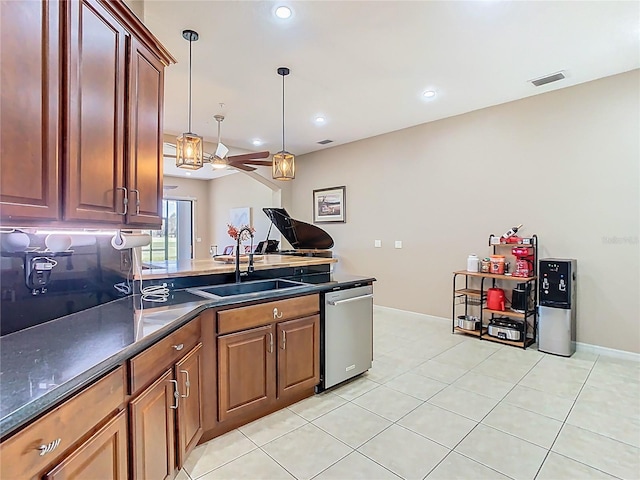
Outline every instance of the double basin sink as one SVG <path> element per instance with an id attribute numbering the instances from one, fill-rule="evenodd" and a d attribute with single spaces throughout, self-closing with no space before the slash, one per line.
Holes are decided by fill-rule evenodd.
<path id="1" fill-rule="evenodd" d="M 219 299 L 256 293 L 277 292 L 284 290 L 300 288 L 308 286 L 308 284 L 289 280 L 279 279 L 271 279 L 267 280 L 263 280 L 240 283 L 227 284 L 212 286 L 194 288 L 186 289 L 191 293 L 207 298 Z"/>

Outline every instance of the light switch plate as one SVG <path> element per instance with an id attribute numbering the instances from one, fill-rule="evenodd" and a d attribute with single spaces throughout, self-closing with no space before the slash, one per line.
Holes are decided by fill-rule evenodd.
<path id="1" fill-rule="evenodd" d="M 374 247 L 377 248 L 381 248 L 382 245 L 381 240 L 374 240 Z"/>
<path id="2" fill-rule="evenodd" d="M 395 248 L 398 249 L 404 248 L 402 246 L 402 242 L 403 241 L 397 240 L 395 242 Z"/>

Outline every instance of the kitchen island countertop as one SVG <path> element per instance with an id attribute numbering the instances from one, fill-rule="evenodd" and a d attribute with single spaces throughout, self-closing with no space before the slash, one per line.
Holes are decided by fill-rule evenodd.
<path id="1" fill-rule="evenodd" d="M 183 262 L 153 262 L 146 267 L 142 272 L 142 279 L 146 280 L 204 275 L 209 274 L 231 273 L 235 271 L 235 264 L 222 262 L 211 259 L 188 260 Z M 260 255 L 261 260 L 254 262 L 254 270 L 262 270 L 287 267 L 299 267 L 330 264 L 338 262 L 337 258 L 271 254 Z M 241 270 L 245 270 L 248 264 L 244 263 L 241 266 Z"/>

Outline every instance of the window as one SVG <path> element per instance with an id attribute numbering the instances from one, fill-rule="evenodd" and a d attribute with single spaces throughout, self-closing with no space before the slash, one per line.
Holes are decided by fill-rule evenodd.
<path id="1" fill-rule="evenodd" d="M 160 230 L 152 230 L 148 231 L 152 238 L 150 245 L 142 248 L 142 263 L 173 261 L 185 258 L 192 258 L 193 204 L 188 200 L 182 200 L 162 199 L 162 226 Z"/>

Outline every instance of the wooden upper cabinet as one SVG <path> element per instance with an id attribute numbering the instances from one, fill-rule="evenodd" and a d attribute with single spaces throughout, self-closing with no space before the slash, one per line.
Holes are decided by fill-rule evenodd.
<path id="1" fill-rule="evenodd" d="M 124 172 L 126 64 L 127 31 L 97 0 L 80 0 L 69 3 L 69 49 L 68 68 L 69 90 L 68 121 L 68 142 L 64 220 L 123 223 L 125 207 Z"/>
<path id="2" fill-rule="evenodd" d="M 127 219 L 127 224 L 160 227 L 162 220 L 162 181 L 163 177 L 162 142 L 163 92 L 164 64 L 146 47 L 134 37 L 131 40 L 129 90 L 129 146 L 127 164 L 127 186 L 129 193 L 129 205 Z"/>
<path id="3" fill-rule="evenodd" d="M 19 223 L 21 219 L 50 221 L 59 219 L 60 213 L 59 191 L 60 179 L 59 165 L 60 147 L 59 143 L 60 121 L 60 5 L 58 1 L 46 0 L 41 2 L 25 1 L 15 1 L 3 2 L 0 18 L 0 42 L 1 76 L 0 103 L 2 107 L 0 118 L 0 211 L 2 220 L 9 223 Z"/>
<path id="4" fill-rule="evenodd" d="M 320 357 L 319 349 L 320 345 L 319 315 L 312 316 L 284 322 L 277 324 L 278 352 L 278 397 L 293 394 L 313 387 L 319 383 L 320 377 L 319 361 Z"/>

